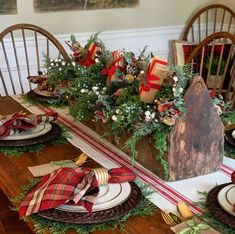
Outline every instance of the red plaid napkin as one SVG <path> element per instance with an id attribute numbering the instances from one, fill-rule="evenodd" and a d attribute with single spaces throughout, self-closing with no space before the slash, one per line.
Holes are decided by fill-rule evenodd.
<path id="1" fill-rule="evenodd" d="M 2 115 L 0 119 L 0 138 L 3 138 L 7 136 L 12 135 L 21 131 L 36 127 L 36 125 L 37 125 L 43 122 L 45 123 L 48 122 L 55 120 L 57 117 L 57 113 L 48 113 L 44 115 L 37 115 L 31 114 L 27 115 L 19 113 L 14 113 L 16 114 L 8 115 Z"/>
<path id="2" fill-rule="evenodd" d="M 64 203 L 75 204 L 80 205 L 84 207 L 90 212 L 92 211 L 92 206 L 94 200 L 98 194 L 99 190 L 97 181 L 93 171 L 89 168 L 78 168 L 74 169 L 70 168 L 61 168 L 49 174 L 44 176 L 39 184 L 31 191 L 27 195 L 21 205 L 19 210 L 19 214 L 20 218 L 41 211 L 49 209 L 58 207 Z M 136 176 L 131 170 L 127 168 L 122 167 L 118 168 L 112 169 L 108 171 L 108 183 L 122 183 L 132 181 L 134 180 Z"/>

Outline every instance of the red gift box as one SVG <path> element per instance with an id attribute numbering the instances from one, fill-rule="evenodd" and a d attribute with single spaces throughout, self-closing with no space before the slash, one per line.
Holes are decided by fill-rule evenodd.
<path id="1" fill-rule="evenodd" d="M 139 92 L 140 100 L 146 103 L 151 103 L 153 102 L 155 98 L 157 93 L 160 89 L 164 79 L 167 77 L 168 73 L 168 64 L 166 60 L 163 60 L 156 57 L 154 57 L 148 67 L 146 75 L 145 84 L 141 84 L 139 88 Z"/>

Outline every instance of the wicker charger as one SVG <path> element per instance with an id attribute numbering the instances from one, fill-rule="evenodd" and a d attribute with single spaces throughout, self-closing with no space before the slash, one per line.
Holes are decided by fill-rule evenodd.
<path id="1" fill-rule="evenodd" d="M 61 128 L 58 124 L 54 123 L 50 123 L 52 126 L 51 130 L 48 132 L 40 136 L 29 139 L 19 140 L 0 140 L 0 147 L 11 147 L 22 146 L 26 146 L 38 144 L 45 143 L 58 137 L 61 135 Z"/>
<path id="2" fill-rule="evenodd" d="M 57 98 L 55 97 L 51 97 L 40 95 L 34 92 L 34 90 L 32 90 L 27 93 L 28 98 L 32 99 L 33 100 L 43 102 L 47 102 L 51 100 L 55 100 Z"/>
<path id="3" fill-rule="evenodd" d="M 131 187 L 131 193 L 128 199 L 122 203 L 118 205 L 113 208 L 105 210 L 94 212 L 88 213 L 90 212 L 71 212 L 63 211 L 55 209 L 52 209 L 44 211 L 38 213 L 38 215 L 44 218 L 56 221 L 65 222 L 63 223 L 85 224 L 91 224 L 109 221 L 117 219 L 125 215 L 135 208 L 140 202 L 142 198 L 142 195 L 140 190 L 138 186 L 134 183 L 130 183 Z"/>
<path id="4" fill-rule="evenodd" d="M 215 187 L 208 193 L 206 201 L 206 205 L 208 209 L 208 211 L 222 222 L 230 227 L 235 228 L 235 217 L 224 210 L 219 204 L 217 200 L 217 196 L 221 189 L 230 184 L 231 183 L 227 183 Z"/>
<path id="5" fill-rule="evenodd" d="M 225 139 L 230 145 L 235 146 L 235 140 L 232 136 L 232 133 L 235 129 L 233 129 L 235 128 L 231 129 L 225 132 Z"/>

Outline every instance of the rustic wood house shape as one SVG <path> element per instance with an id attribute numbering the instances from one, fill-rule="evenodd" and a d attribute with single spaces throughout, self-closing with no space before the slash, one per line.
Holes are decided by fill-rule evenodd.
<path id="1" fill-rule="evenodd" d="M 205 84 L 201 77 L 195 77 L 192 81 L 188 89 L 185 94 L 186 116 L 175 124 L 169 135 L 169 148 L 166 156 L 169 164 L 169 181 L 185 179 L 213 172 L 219 170 L 222 163 L 224 150 L 224 126 L 219 115 L 217 113 Z"/>

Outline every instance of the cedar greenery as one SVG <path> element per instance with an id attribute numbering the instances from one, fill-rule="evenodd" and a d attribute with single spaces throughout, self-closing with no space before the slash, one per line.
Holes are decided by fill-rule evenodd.
<path id="1" fill-rule="evenodd" d="M 68 143 L 66 139 L 66 137 L 70 137 L 69 136 L 67 132 L 68 131 L 63 128 L 62 129 L 62 134 L 56 138 L 47 142 L 39 144 L 30 145 L 26 146 L 21 146 L 7 147 L 9 146 L 0 147 L 0 153 L 2 153 L 6 156 L 10 158 L 18 157 L 22 155 L 23 153 L 27 153 L 26 152 L 39 154 L 47 145 L 57 145 L 64 144 Z"/>

